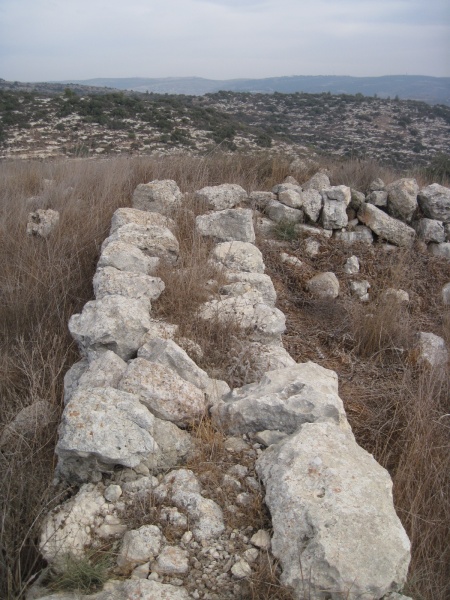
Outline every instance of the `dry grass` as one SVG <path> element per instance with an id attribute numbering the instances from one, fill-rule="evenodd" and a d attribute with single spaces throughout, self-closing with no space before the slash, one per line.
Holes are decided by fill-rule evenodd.
<path id="1" fill-rule="evenodd" d="M 210 185 L 236 182 L 248 190 L 269 189 L 289 174 L 289 159 L 260 156 L 219 155 L 197 158 L 184 156 L 35 163 L 0 163 L 0 432 L 24 408 L 44 399 L 54 408 L 55 421 L 42 428 L 37 422 L 35 434 L 14 438 L 0 451 L 0 597 L 11 600 L 24 597 L 27 581 L 42 568 L 36 546 L 39 520 L 44 511 L 61 500 L 65 491 L 52 487 L 56 425 L 61 410 L 63 373 L 77 360 L 77 351 L 67 331 L 67 320 L 93 296 L 91 284 L 101 242 L 106 237 L 114 209 L 129 205 L 136 184 L 154 179 L 175 179 L 185 193 Z M 392 349 L 408 345 L 412 330 L 432 331 L 450 340 L 450 316 L 443 311 L 438 299 L 441 285 L 450 279 L 449 263 L 418 252 L 382 256 L 364 247 L 352 249 L 362 261 L 361 277 L 372 282 L 371 326 L 368 330 L 362 306 L 354 301 L 344 283 L 340 302 L 317 304 L 304 291 L 305 279 L 319 270 L 332 270 L 345 282 L 342 266 L 349 250 L 332 242 L 325 242 L 317 259 L 304 259 L 301 239 L 286 246 L 306 264 L 301 272 L 280 263 L 272 246 L 264 245 L 266 263 L 279 293 L 279 307 L 289 316 L 285 346 L 297 360 L 314 360 L 339 372 L 342 395 L 358 441 L 392 471 L 397 509 L 414 542 L 410 586 L 415 598 L 442 600 L 447 596 L 445 573 L 448 549 L 445 543 L 450 514 L 445 479 L 448 473 L 448 387 L 437 377 L 417 372 L 404 353 Z M 163 274 L 167 287 L 155 312 L 180 325 L 180 334 L 199 343 L 205 356 L 200 366 L 234 386 L 244 383 L 253 366 L 236 360 L 242 355 L 244 331 L 202 323 L 196 317 L 196 307 L 206 299 L 205 285 L 211 277 L 221 282 L 218 273 L 204 265 L 210 246 L 194 236 L 193 218 L 204 210 L 188 196 L 186 210 L 175 216 L 183 254 L 180 268 Z M 206 431 L 196 433 L 204 456 L 198 456 L 195 465 L 204 486 L 212 490 L 230 462 L 223 450 L 223 436 L 205 423 Z M 61 211 L 60 226 L 48 240 L 26 237 L 25 230 L 28 211 L 47 207 Z M 286 598 L 278 587 L 276 567 L 265 563 L 248 590 L 251 598 Z M 388 174 L 356 164 L 336 167 L 332 181 L 351 184 L 363 190 L 367 182 L 379 175 L 388 183 Z M 375 303 L 385 287 L 401 287 L 410 293 L 411 302 L 403 314 L 388 315 Z M 255 524 L 268 522 L 260 498 L 244 517 Z M 390 335 L 383 336 L 388 319 Z"/>

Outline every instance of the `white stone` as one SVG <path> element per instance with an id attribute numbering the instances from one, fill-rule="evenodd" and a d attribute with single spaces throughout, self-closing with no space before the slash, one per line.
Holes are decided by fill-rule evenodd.
<path id="1" fill-rule="evenodd" d="M 233 241 L 238 241 L 255 243 L 255 233 L 253 225 L 253 215 L 251 210 L 247 209 L 228 209 L 198 216 L 196 219 L 196 229 L 199 234 L 205 237 L 211 237 L 220 242 Z"/>
<path id="2" fill-rule="evenodd" d="M 139 184 L 134 191 L 132 201 L 133 207 L 140 210 L 165 214 L 170 214 L 181 205 L 182 195 L 175 181 L 171 180 L 155 180 L 145 184 Z"/>
<path id="3" fill-rule="evenodd" d="M 357 445 L 350 431 L 343 431 L 333 423 L 318 422 L 304 424 L 299 431 L 281 443 L 270 447 L 257 459 L 256 468 L 266 488 L 265 501 L 271 513 L 273 529 L 272 552 L 280 561 L 282 568 L 281 583 L 294 586 L 296 597 L 303 598 L 304 573 L 308 573 L 308 597 L 314 600 L 322 599 L 326 593 L 330 598 L 346 597 L 350 600 L 366 597 L 379 599 L 392 590 L 400 589 L 405 582 L 410 558 L 410 543 L 393 506 L 391 477 L 372 456 Z"/>
<path id="4" fill-rule="evenodd" d="M 156 564 L 154 567 L 154 571 L 161 575 L 167 575 L 171 576 L 178 575 L 183 575 L 189 572 L 188 552 L 175 546 L 165 546 L 158 557 Z"/>
<path id="5" fill-rule="evenodd" d="M 155 225 L 148 225 L 146 226 L 129 223 L 118 228 L 113 234 L 106 238 L 102 245 L 102 253 L 111 242 L 120 241 L 130 244 L 138 248 L 146 255 L 150 257 L 157 257 L 171 264 L 175 264 L 178 260 L 179 250 L 178 242 L 173 234 L 168 228 Z"/>
<path id="6" fill-rule="evenodd" d="M 348 222 L 348 219 L 346 211 L 351 199 L 351 192 L 349 187 L 340 185 L 328 188 L 322 190 L 323 206 L 321 219 L 324 228 L 329 230 L 340 229 L 346 226 Z"/>
<path id="7" fill-rule="evenodd" d="M 305 422 L 312 422 L 318 419 L 331 421 L 344 428 L 348 426 L 342 402 L 338 395 L 336 373 L 311 362 L 307 362 L 290 367 L 270 371 L 258 382 L 235 389 L 220 402 L 211 408 L 211 413 L 214 423 L 225 432 L 235 435 L 270 430 L 292 433 Z"/>
<path id="8" fill-rule="evenodd" d="M 262 255 L 259 249 L 251 243 L 235 241 L 233 242 L 224 242 L 216 245 L 211 254 L 211 260 L 225 267 L 231 271 L 239 271 L 259 273 L 263 273 L 265 269 Z"/>
<path id="9" fill-rule="evenodd" d="M 301 192 L 294 189 L 283 189 L 278 192 L 278 201 L 285 205 L 294 209 L 301 208 L 303 203 L 301 196 Z"/>
<path id="10" fill-rule="evenodd" d="M 145 274 L 121 271 L 112 267 L 98 268 L 93 279 L 93 286 L 96 299 L 99 300 L 110 295 L 119 295 L 128 298 L 133 298 L 147 302 L 149 307 L 151 301 L 157 299 L 165 289 L 165 283 L 158 277 L 153 277 Z"/>
<path id="11" fill-rule="evenodd" d="M 269 532 L 260 528 L 250 539 L 250 543 L 256 547 L 266 551 L 270 549 L 271 545 L 271 538 Z"/>
<path id="12" fill-rule="evenodd" d="M 261 293 L 262 296 L 265 303 L 270 306 L 274 306 L 276 301 L 276 292 L 272 281 L 270 277 L 262 273 L 252 273 L 240 271 L 236 272 L 232 271 L 225 271 L 224 274 L 228 282 L 232 283 L 239 282 L 244 282 L 249 284 L 254 289 Z"/>
<path id="13" fill-rule="evenodd" d="M 430 242 L 441 243 L 445 241 L 445 232 L 443 223 L 440 221 L 425 218 L 419 220 L 416 226 L 416 230 L 418 237 L 428 244 Z"/>
<path id="14" fill-rule="evenodd" d="M 291 266 L 299 268 L 302 267 L 303 263 L 296 257 L 283 252 L 280 256 L 281 256 L 281 260 L 282 262 Z"/>
<path id="15" fill-rule="evenodd" d="M 323 172 L 319 172 L 314 175 L 302 186 L 304 191 L 311 190 L 315 190 L 321 192 L 322 190 L 330 187 L 330 181 L 328 176 Z"/>
<path id="16" fill-rule="evenodd" d="M 417 334 L 417 347 L 419 352 L 418 361 L 423 364 L 424 364 L 431 368 L 435 368 L 445 366 L 448 360 L 448 351 L 444 339 L 430 332 L 421 332 Z"/>
<path id="17" fill-rule="evenodd" d="M 155 272 L 161 260 L 157 257 L 150 257 L 145 255 L 137 246 L 118 240 L 110 242 L 103 250 L 98 261 L 98 267 L 113 267 L 121 271 L 133 273 L 151 274 Z"/>
<path id="18" fill-rule="evenodd" d="M 265 208 L 265 214 L 273 221 L 277 223 L 290 222 L 295 223 L 299 223 L 304 221 L 304 215 L 303 211 L 298 209 L 287 206 L 278 201 L 275 200 L 268 203 Z"/>
<path id="19" fill-rule="evenodd" d="M 426 217 L 440 221 L 446 222 L 450 222 L 450 189 L 441 185 L 434 183 L 420 190 L 418 197 L 419 204 Z"/>
<path id="20" fill-rule="evenodd" d="M 195 193 L 195 198 L 206 202 L 208 208 L 214 210 L 222 210 L 232 208 L 247 198 L 247 193 L 242 187 L 236 184 L 221 184 L 223 185 L 205 187 Z"/>
<path id="21" fill-rule="evenodd" d="M 120 569 L 125 572 L 129 572 L 137 566 L 153 560 L 158 556 L 162 545 L 162 534 L 159 528 L 154 525 L 145 525 L 136 530 L 131 530 L 126 532 L 123 538 L 117 559 L 117 563 Z"/>
<path id="22" fill-rule="evenodd" d="M 358 281 L 350 281 L 350 289 L 352 293 L 356 296 L 362 301 L 366 302 L 369 300 L 369 296 L 368 291 L 370 287 L 370 283 L 366 280 L 360 280 Z"/>
<path id="23" fill-rule="evenodd" d="M 321 299 L 335 299 L 339 294 L 339 282 L 335 274 L 331 272 L 325 272 L 319 274 L 308 280 L 306 286 L 309 292 L 314 296 Z"/>
<path id="24" fill-rule="evenodd" d="M 59 212 L 51 209 L 39 209 L 35 212 L 29 213 L 26 233 L 31 236 L 46 238 L 55 230 L 59 223 Z"/>
<path id="25" fill-rule="evenodd" d="M 161 227 L 167 227 L 172 230 L 175 226 L 174 220 L 158 212 L 149 212 L 145 210 L 139 210 L 135 208 L 123 207 L 115 211 L 112 217 L 109 235 L 113 234 L 118 229 L 122 226 L 131 223 L 142 226 L 155 225 Z"/>
<path id="26" fill-rule="evenodd" d="M 119 389 L 132 394 L 156 416 L 161 419 L 170 421 L 182 427 L 198 421 L 205 413 L 207 406 L 205 395 L 202 391 L 191 383 L 181 378 L 176 372 L 164 365 L 138 357 L 130 362 L 126 371 L 119 385 Z"/>
<path id="27" fill-rule="evenodd" d="M 99 300 L 91 301 L 85 304 L 81 314 L 73 315 L 69 321 L 69 331 L 77 342 L 82 353 L 86 354 L 90 351 L 100 351 L 111 350 L 125 360 L 133 356 L 141 345 L 144 335 L 150 327 L 150 320 L 146 303 L 136 299 L 128 299 L 122 296 L 107 296 Z"/>
<path id="28" fill-rule="evenodd" d="M 368 227 L 362 226 L 358 226 L 352 231 L 334 231 L 334 237 L 338 240 L 348 244 L 358 243 L 361 242 L 371 244 L 373 243 L 373 236 L 372 232 Z"/>
<path id="29" fill-rule="evenodd" d="M 157 445 L 157 451 L 145 460 L 145 464 L 152 469 L 164 470 L 173 468 L 184 463 L 192 447 L 192 440 L 190 434 L 186 431 L 181 429 L 171 422 L 157 418 L 155 418 L 153 430 L 153 437 Z"/>
<path id="30" fill-rule="evenodd" d="M 375 233 L 382 238 L 398 246 L 412 247 L 415 237 L 415 230 L 404 223 L 388 215 L 371 204 L 363 204 L 358 213 L 358 219 L 366 225 Z"/>
<path id="31" fill-rule="evenodd" d="M 240 579 L 247 578 L 251 576 L 252 572 L 251 568 L 247 561 L 241 559 L 233 565 L 231 569 L 231 573 L 235 578 Z"/>
<path id="32" fill-rule="evenodd" d="M 419 187 L 415 179 L 407 178 L 403 178 L 392 183 L 386 186 L 386 190 L 388 193 L 388 201 L 387 205 L 389 214 L 406 222 L 410 223 L 414 214 L 418 207 L 417 198 Z"/>
<path id="33" fill-rule="evenodd" d="M 382 300 L 387 303 L 395 303 L 407 305 L 410 299 L 408 294 L 405 290 L 392 288 L 386 288 L 381 295 Z"/>
<path id="34" fill-rule="evenodd" d="M 274 193 L 265 191 L 252 191 L 249 196 L 252 205 L 255 209 L 263 211 L 268 203 L 273 200 L 276 200 L 276 196 Z"/>
<path id="35" fill-rule="evenodd" d="M 388 203 L 388 193 L 385 191 L 372 191 L 367 197 L 367 202 L 374 205 L 378 207 L 387 207 Z"/>
<path id="36" fill-rule="evenodd" d="M 319 219 L 320 213 L 322 209 L 323 203 L 322 195 L 319 191 L 312 189 L 302 191 L 301 195 L 302 207 L 303 211 L 308 218 L 312 222 L 317 222 Z"/>
<path id="37" fill-rule="evenodd" d="M 295 231 L 300 234 L 307 236 L 315 236 L 322 237 L 328 239 L 332 237 L 333 233 L 331 230 L 327 230 L 317 226 L 313 226 L 304 224 L 295 224 Z M 320 198 L 322 198 L 320 194 Z"/>
<path id="38" fill-rule="evenodd" d="M 311 258 L 312 258 L 318 255 L 320 250 L 320 243 L 317 239 L 313 238 L 307 238 L 304 243 L 305 245 L 305 253 Z"/>
<path id="39" fill-rule="evenodd" d="M 358 273 L 360 269 L 360 265 L 358 257 L 354 255 L 353 255 L 347 259 L 344 266 L 344 272 L 349 275 Z"/>
<path id="40" fill-rule="evenodd" d="M 430 243 L 428 247 L 429 252 L 434 256 L 441 258 L 450 259 L 450 242 L 446 242 L 442 243 Z"/>
<path id="41" fill-rule="evenodd" d="M 123 492 L 122 493 L 122 488 L 118 485 L 115 484 L 111 484 L 105 489 L 104 496 L 107 501 L 112 503 L 117 502 L 117 501 L 121 496 Z"/>

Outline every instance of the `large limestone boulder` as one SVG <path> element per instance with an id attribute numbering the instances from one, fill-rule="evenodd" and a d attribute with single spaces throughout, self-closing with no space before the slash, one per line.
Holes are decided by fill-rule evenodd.
<path id="1" fill-rule="evenodd" d="M 415 227 L 418 237 L 427 243 L 432 242 L 439 243 L 443 243 L 445 240 L 445 232 L 443 222 L 432 219 L 424 218 L 418 221 Z"/>
<path id="2" fill-rule="evenodd" d="M 236 240 L 237 241 L 255 243 L 255 233 L 253 225 L 253 214 L 251 210 L 247 209 L 228 209 L 198 216 L 196 219 L 196 229 L 201 236 L 213 238 L 220 242 L 224 242 Z"/>
<path id="3" fill-rule="evenodd" d="M 349 187 L 341 185 L 328 188 L 322 190 L 323 206 L 321 219 L 324 228 L 330 230 L 344 228 L 348 223 L 348 219 L 346 211 L 351 199 L 351 191 Z"/>
<path id="4" fill-rule="evenodd" d="M 182 195 L 175 181 L 171 180 L 155 180 L 145 184 L 139 184 L 136 188 L 133 195 L 132 202 L 133 208 L 145 211 L 161 213 L 166 215 L 170 214 L 181 205 Z"/>
<path id="5" fill-rule="evenodd" d="M 450 222 L 450 189 L 441 185 L 434 183 L 420 190 L 418 198 L 419 204 L 426 217 L 445 222 Z"/>
<path id="6" fill-rule="evenodd" d="M 119 295 L 128 298 L 132 298 L 144 301 L 150 306 L 150 301 L 158 299 L 165 288 L 165 283 L 158 277 L 154 277 L 139 273 L 125 272 L 119 270 L 112 267 L 98 268 L 93 280 L 93 286 L 96 299 L 99 300 L 106 296 L 115 295 Z"/>
<path id="7" fill-rule="evenodd" d="M 153 560 L 157 557 L 161 549 L 163 537 L 159 528 L 155 525 L 144 525 L 138 529 L 127 531 L 123 537 L 117 558 L 117 563 L 119 567 L 123 572 L 128 573 L 137 566 Z"/>
<path id="8" fill-rule="evenodd" d="M 390 215 L 406 222 L 410 223 L 414 214 L 418 207 L 417 198 L 419 187 L 415 179 L 408 178 L 404 178 L 387 185 L 386 190 L 388 194 L 387 203 L 388 211 Z"/>
<path id="9" fill-rule="evenodd" d="M 288 206 L 276 200 L 273 200 L 268 203 L 265 209 L 265 213 L 269 218 L 271 220 L 277 223 L 287 222 L 298 223 L 303 222 L 304 218 L 304 214 L 302 210 Z"/>
<path id="10" fill-rule="evenodd" d="M 230 284 L 241 282 L 248 284 L 254 289 L 261 293 L 262 296 L 265 303 L 270 306 L 274 306 L 276 301 L 276 292 L 272 280 L 269 276 L 262 273 L 254 273 L 239 271 L 236 272 L 232 271 L 225 271 L 225 277 Z"/>
<path id="11" fill-rule="evenodd" d="M 173 234 L 168 228 L 155 225 L 138 225 L 134 223 L 129 223 L 118 228 L 113 234 L 106 238 L 102 245 L 102 253 L 111 242 L 120 241 L 133 245 L 140 249 L 147 256 L 160 258 L 171 264 L 175 264 L 178 260 L 179 248 L 178 242 Z"/>
<path id="12" fill-rule="evenodd" d="M 160 261 L 159 257 L 149 257 L 141 250 L 137 246 L 118 240 L 109 242 L 104 248 L 97 264 L 98 268 L 107 267 L 112 267 L 122 271 L 135 273 L 150 274 L 155 273 Z"/>
<path id="13" fill-rule="evenodd" d="M 311 362 L 307 362 L 286 368 L 268 371 L 258 383 L 250 384 L 234 390 L 220 402 L 211 408 L 211 412 L 214 422 L 225 431 L 234 435 L 269 430 L 273 430 L 289 433 L 295 432 L 302 424 L 319 420 L 327 420 L 348 429 L 346 417 L 342 402 L 338 395 L 338 381 L 336 373 Z"/>
<path id="14" fill-rule="evenodd" d="M 132 223 L 141 226 L 152 226 L 165 227 L 172 229 L 175 225 L 174 221 L 170 218 L 158 212 L 149 212 L 145 210 L 139 210 L 135 208 L 123 207 L 115 211 L 112 217 L 110 231 L 110 235 L 124 225 Z"/>
<path id="15" fill-rule="evenodd" d="M 158 447 L 156 453 L 148 457 L 145 461 L 145 465 L 150 469 L 167 470 L 184 463 L 188 455 L 192 448 L 192 438 L 188 432 L 179 428 L 172 422 L 160 419 L 155 417 L 153 432 L 153 437 Z"/>
<path id="16" fill-rule="evenodd" d="M 323 204 L 323 200 L 322 196 L 320 192 L 314 189 L 310 189 L 302 192 L 301 196 L 302 204 L 302 208 L 304 213 L 308 218 L 312 222 L 317 222 L 319 219 Z"/>
<path id="17" fill-rule="evenodd" d="M 232 323 L 244 329 L 249 329 L 249 337 L 254 340 L 274 341 L 279 339 L 281 334 L 285 331 L 285 315 L 279 310 L 264 303 L 262 295 L 255 290 L 252 290 L 237 296 L 227 296 L 212 300 L 203 304 L 200 308 L 198 312 L 199 317 L 205 320 L 215 321 L 223 324 Z"/>
<path id="18" fill-rule="evenodd" d="M 381 599 L 389 592 L 401 589 L 406 579 L 410 556 L 410 542 L 393 507 L 392 484 L 389 474 L 367 452 L 357 445 L 352 434 L 339 428 L 333 423 L 320 422 L 304 424 L 298 432 L 278 444 L 270 446 L 258 459 L 255 467 L 266 488 L 265 500 L 271 514 L 273 529 L 272 552 L 280 561 L 283 572 L 280 581 L 295 588 L 295 598 L 301 599 L 306 588 L 311 600 L 346 598 L 352 600 L 363 598 Z"/>
<path id="19" fill-rule="evenodd" d="M 358 212 L 358 219 L 370 228 L 376 234 L 387 241 L 398 246 L 411 247 L 415 238 L 415 230 L 404 223 L 390 216 L 371 204 L 364 203 Z"/>
<path id="20" fill-rule="evenodd" d="M 281 184 L 277 195 L 279 202 L 289 207 L 298 209 L 302 207 L 301 189 L 297 186 L 286 188 L 286 185 Z M 293 184 L 287 184 L 290 186 Z"/>
<path id="21" fill-rule="evenodd" d="M 333 272 L 323 272 L 325 273 L 320 273 L 308 280 L 306 286 L 308 291 L 315 297 L 321 299 L 334 299 L 338 297 L 340 288 L 339 282 L 336 276 Z"/>
<path id="22" fill-rule="evenodd" d="M 211 254 L 211 261 L 232 271 L 240 271 L 258 273 L 263 273 L 265 269 L 262 254 L 259 249 L 251 243 L 235 241 L 233 242 L 224 242 L 216 245 Z"/>
<path id="23" fill-rule="evenodd" d="M 59 474 L 68 479 L 87 481 L 93 471 L 111 472 L 116 464 L 128 467 L 135 467 L 158 449 L 152 435 L 154 418 L 147 408 L 141 404 L 136 396 L 126 392 L 107 387 L 105 388 L 79 388 L 73 394 L 64 410 L 59 431 L 59 440 L 56 447 L 56 453 L 59 457 L 58 470 Z"/>
<path id="24" fill-rule="evenodd" d="M 323 172 L 318 172 L 310 178 L 302 187 L 304 191 L 311 190 L 315 190 L 319 192 L 331 186 L 329 178 L 327 174 Z"/>
<path id="25" fill-rule="evenodd" d="M 195 193 L 196 199 L 206 202 L 208 208 L 212 210 L 222 210 L 232 208 L 247 198 L 247 193 L 242 187 L 236 184 L 224 184 L 216 186 L 208 186 L 203 188 Z"/>
<path id="26" fill-rule="evenodd" d="M 81 314 L 73 315 L 69 321 L 69 331 L 77 342 L 82 353 L 86 355 L 93 352 L 111 350 L 125 360 L 132 358 L 142 344 L 143 337 L 150 327 L 151 323 L 146 303 L 136 299 L 131 299 L 120 296 L 105 296 L 104 298 L 86 303 Z"/>
<path id="27" fill-rule="evenodd" d="M 126 371 L 119 385 L 119 389 L 135 395 L 156 417 L 173 422 L 179 426 L 184 427 L 200 420 L 206 411 L 207 405 L 205 394 L 193 384 L 180 377 L 177 373 L 167 366 L 138 357 L 130 362 Z"/>
<path id="28" fill-rule="evenodd" d="M 27 235 L 47 238 L 58 225 L 59 223 L 59 212 L 51 209 L 39 209 L 35 212 L 29 213 L 26 231 Z"/>
<path id="29" fill-rule="evenodd" d="M 150 362 L 154 362 L 165 366 L 171 369 L 175 372 L 183 379 L 189 382 L 201 390 L 206 390 L 209 386 L 209 377 L 206 372 L 199 367 L 180 346 L 176 344 L 173 340 L 157 337 L 150 340 L 139 349 L 138 356 Z"/>

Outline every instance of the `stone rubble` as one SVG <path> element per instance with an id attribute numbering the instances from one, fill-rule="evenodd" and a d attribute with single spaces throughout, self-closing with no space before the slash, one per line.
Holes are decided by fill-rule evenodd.
<path id="1" fill-rule="evenodd" d="M 248 343 L 237 360 L 243 369 L 247 358 L 254 362 L 253 382 L 231 391 L 226 383 L 209 377 L 196 363 L 202 353 L 191 340 L 177 338 L 177 327 L 151 317 L 151 304 L 164 290 L 164 282 L 154 275 L 159 262 L 176 265 L 179 251 L 170 217 L 183 200 L 177 184 L 169 179 L 139 185 L 133 197 L 133 208 L 119 209 L 113 216 L 110 236 L 104 241 L 94 281 L 96 297 L 68 322 L 83 357 L 64 376 L 65 407 L 59 429 L 57 478 L 80 489 L 48 514 L 42 524 L 40 546 L 43 557 L 58 570 L 68 553 L 79 556 L 108 542 L 117 546 L 116 574 L 128 579 L 107 581 L 102 591 L 88 597 L 97 600 L 131 598 L 229 600 L 242 597 L 263 555 L 272 553 L 282 566 L 281 582 L 293 587 L 293 597 L 301 599 L 304 582 L 299 564 L 307 574 L 310 600 L 369 597 L 374 600 L 400 598 L 410 558 L 409 541 L 393 508 L 391 477 L 355 442 L 339 395 L 337 374 L 312 362 L 297 364 L 281 345 L 286 316 L 275 306 L 276 292 L 254 240 L 253 218 L 271 223 L 293 219 L 301 248 L 312 246 L 311 240 L 325 245 L 330 237 L 348 244 L 386 241 L 397 246 L 410 246 L 418 236 L 430 250 L 446 257 L 450 212 L 450 191 L 436 184 L 420 190 L 414 180 L 400 180 L 389 185 L 375 180 L 368 197 L 345 186 L 331 186 L 327 173 L 319 172 L 301 187 L 292 177 L 269 192 L 246 193 L 239 185 L 205 187 L 195 195 L 211 212 L 197 218 L 197 232 L 216 241 L 209 260 L 221 271 L 226 282 L 197 311 L 202 319 L 238 325 L 248 330 Z M 223 445 L 231 464 L 212 488 L 208 466 L 197 474 L 184 466 L 193 446 L 190 428 L 209 412 L 216 427 L 228 436 Z M 291 268 L 308 273 L 303 290 L 327 302 L 336 302 L 341 282 L 334 272 L 315 273 L 296 256 L 284 254 L 281 260 Z M 232 519 L 263 494 L 272 519 L 273 532 L 252 527 L 233 529 Z M 417 337 L 416 360 L 436 368 L 449 359 L 444 341 L 423 331 Z M 370 284 L 356 255 L 349 254 L 341 271 L 347 286 L 365 302 Z M 409 302 L 405 290 L 386 290 L 379 295 L 383 302 Z M 75 594 L 51 594 L 37 587 L 32 598 L 86 598 Z M 141 510 L 143 516 L 134 526 L 129 519 Z M 449 304 L 447 284 L 439 301 Z M 387 194 L 387 205 L 380 206 L 381 194 Z"/>

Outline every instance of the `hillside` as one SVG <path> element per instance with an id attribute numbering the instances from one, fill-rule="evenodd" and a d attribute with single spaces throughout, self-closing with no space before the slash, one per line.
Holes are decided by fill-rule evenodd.
<path id="1" fill-rule="evenodd" d="M 68 88 L 62 93 L 50 86 L 46 92 L 6 89 L 4 84 L 0 88 L 0 158 L 35 158 L 130 154 L 172 153 L 182 150 L 201 154 L 219 147 L 228 151 L 252 151 L 266 147 L 298 157 L 318 153 L 344 157 L 372 159 L 401 168 L 427 166 L 436 155 L 450 153 L 450 108 L 442 105 L 431 106 L 423 102 L 392 100 L 358 95 L 304 94 L 260 94 L 225 92 L 196 96 L 126 93 L 97 88 L 104 93 L 86 93 L 86 89 Z"/>

